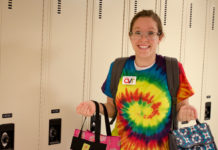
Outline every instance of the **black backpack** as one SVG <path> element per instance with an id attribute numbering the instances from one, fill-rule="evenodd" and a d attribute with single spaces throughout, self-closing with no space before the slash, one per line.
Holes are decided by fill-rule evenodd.
<path id="1" fill-rule="evenodd" d="M 177 114 L 176 108 L 177 102 L 177 94 L 179 86 L 179 71 L 178 62 L 176 58 L 170 57 L 165 56 L 166 64 L 167 79 L 169 91 L 172 98 L 172 107 L 171 111 L 172 115 L 171 114 L 172 120 L 171 129 L 174 129 L 178 127 L 178 122 L 176 118 Z M 113 98 L 113 100 L 115 107 L 115 114 L 110 122 L 112 125 L 115 120 L 117 115 L 117 110 L 116 106 L 115 99 L 116 94 L 118 85 L 123 68 L 125 64 L 129 57 L 123 57 L 115 59 L 112 70 L 111 76 L 111 80 L 110 87 Z"/>

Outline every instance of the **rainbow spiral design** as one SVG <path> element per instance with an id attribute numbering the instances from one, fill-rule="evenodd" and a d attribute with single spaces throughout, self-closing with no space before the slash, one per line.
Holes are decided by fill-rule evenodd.
<path id="1" fill-rule="evenodd" d="M 142 150 L 142 149 L 150 147 L 152 149 L 160 147 L 166 147 L 168 132 L 165 128 L 166 124 L 170 121 L 168 120 L 170 104 L 167 98 L 159 99 L 150 93 L 143 94 L 137 89 L 133 92 L 128 92 L 127 87 L 124 93 L 117 95 L 117 99 L 118 117 L 117 125 L 118 134 L 121 135 L 121 147 L 124 149 L 134 149 L 138 150 L 138 149 Z"/>

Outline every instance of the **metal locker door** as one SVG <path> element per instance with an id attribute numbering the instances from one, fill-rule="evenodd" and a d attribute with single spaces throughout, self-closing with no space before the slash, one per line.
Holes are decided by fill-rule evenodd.
<path id="1" fill-rule="evenodd" d="M 107 76 L 109 70 L 110 64 L 116 58 L 122 56 L 122 45 L 123 25 L 124 1 L 122 0 L 119 1 L 115 0 L 110 0 L 106 1 L 100 0 L 94 0 L 93 10 L 93 14 L 92 41 L 90 66 L 91 70 L 90 85 L 90 99 L 92 99 L 103 102 L 106 102 L 106 97 L 101 91 L 101 87 Z"/>
<path id="2" fill-rule="evenodd" d="M 144 9 L 147 10 L 152 10 L 156 12 L 157 10 L 157 0 L 151 0 L 153 1 L 147 0 L 130 0 L 130 4 L 128 5 L 130 5 L 128 19 L 126 24 L 128 24 L 126 37 L 123 38 L 126 38 L 127 43 L 128 47 L 127 45 L 127 50 L 126 55 L 129 56 L 134 55 L 134 51 L 132 47 L 131 42 L 130 42 L 128 34 L 130 26 L 130 23 L 135 14 L 140 11 Z"/>
<path id="3" fill-rule="evenodd" d="M 41 58 L 41 53 L 42 19 L 43 0 L 18 0 L 14 1 L 10 0 L 1 1 L 1 6 L 0 45 L 0 89 L 1 93 L 0 98 L 1 103 L 0 108 L 0 112 L 1 116 L 0 120 L 0 124 L 10 123 L 14 123 L 15 137 L 14 149 L 18 150 L 25 149 L 38 150 L 39 113 L 40 93 Z M 3 114 L 7 118 L 2 118 Z"/>
<path id="4" fill-rule="evenodd" d="M 82 117 L 76 113 L 76 106 L 84 99 L 84 88 L 86 48 L 86 30 L 87 0 L 71 1 L 73 0 L 46 0 L 44 4 L 44 13 L 45 11 L 44 20 L 43 44 L 42 79 L 42 95 L 41 108 L 40 141 L 40 150 L 46 150 L 53 149 L 51 150 L 69 149 L 73 134 L 75 128 L 80 128 Z M 59 134 L 53 134 L 57 132 Z"/>
<path id="5" fill-rule="evenodd" d="M 217 76 L 218 78 L 218 73 L 216 65 L 218 64 L 218 58 L 217 60 L 218 53 L 217 49 L 218 45 L 217 41 L 218 37 L 217 38 L 218 32 L 217 24 L 218 16 L 218 12 L 217 10 L 218 6 L 218 2 L 214 0 L 208 0 L 207 3 L 207 14 L 206 27 L 205 48 L 203 77 L 202 94 L 201 117 L 201 121 L 205 121 L 209 124 L 216 143 L 218 143 L 218 132 L 216 123 L 218 119 L 218 115 L 217 117 L 218 111 L 217 107 L 218 105 L 218 100 L 217 102 L 218 96 L 217 90 L 218 88 L 218 81 Z"/>
<path id="6" fill-rule="evenodd" d="M 161 3 L 160 15 L 163 27 L 164 37 L 160 43 L 158 54 L 174 57 L 175 57 L 178 59 L 180 59 L 180 51 L 181 39 L 182 31 L 181 33 L 182 25 L 183 5 L 183 1 L 179 0 L 162 0 Z"/>
<path id="7" fill-rule="evenodd" d="M 198 113 L 199 114 L 201 110 L 200 108 L 201 104 L 202 82 L 203 63 L 204 51 L 205 28 L 206 16 L 206 1 L 204 0 L 195 1 L 193 0 L 187 0 L 189 1 L 184 1 L 184 14 L 183 23 L 182 38 L 181 61 L 183 65 L 187 78 L 189 81 L 194 90 L 195 94 L 189 99 L 190 104 L 192 104 L 197 109 Z"/>

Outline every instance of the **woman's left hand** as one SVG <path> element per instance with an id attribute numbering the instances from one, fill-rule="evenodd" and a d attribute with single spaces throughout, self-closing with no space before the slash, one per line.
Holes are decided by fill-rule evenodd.
<path id="1" fill-rule="evenodd" d="M 196 120 L 197 118 L 197 112 L 195 108 L 195 107 L 192 106 L 188 104 L 184 104 L 186 105 L 182 105 L 179 110 L 177 116 L 178 121 L 185 121 Z"/>

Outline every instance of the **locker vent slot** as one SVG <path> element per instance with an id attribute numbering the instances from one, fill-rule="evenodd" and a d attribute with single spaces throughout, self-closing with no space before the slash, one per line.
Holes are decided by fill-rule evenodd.
<path id="1" fill-rule="evenodd" d="M 192 16 L 193 8 L 193 4 L 191 2 L 190 7 L 190 13 L 189 24 L 189 28 L 192 28 Z"/>
<path id="2" fill-rule="evenodd" d="M 166 25 L 167 15 L 167 0 L 165 0 L 164 15 L 164 25 Z"/>
<path id="3" fill-rule="evenodd" d="M 61 14 L 61 7 L 62 1 L 61 0 L 57 0 L 57 14 Z"/>
<path id="4" fill-rule="evenodd" d="M 212 22 L 212 30 L 214 30 L 215 22 L 215 7 L 213 7 L 213 11 Z"/>
<path id="5" fill-rule="evenodd" d="M 99 0 L 99 19 L 102 19 L 102 12 L 103 0 Z"/>
<path id="6" fill-rule="evenodd" d="M 8 0 L 8 9 L 12 9 L 12 0 Z"/>
<path id="7" fill-rule="evenodd" d="M 137 9 L 138 5 L 138 1 L 136 0 L 135 0 L 134 5 L 134 13 L 135 15 L 138 11 L 138 7 Z"/>

